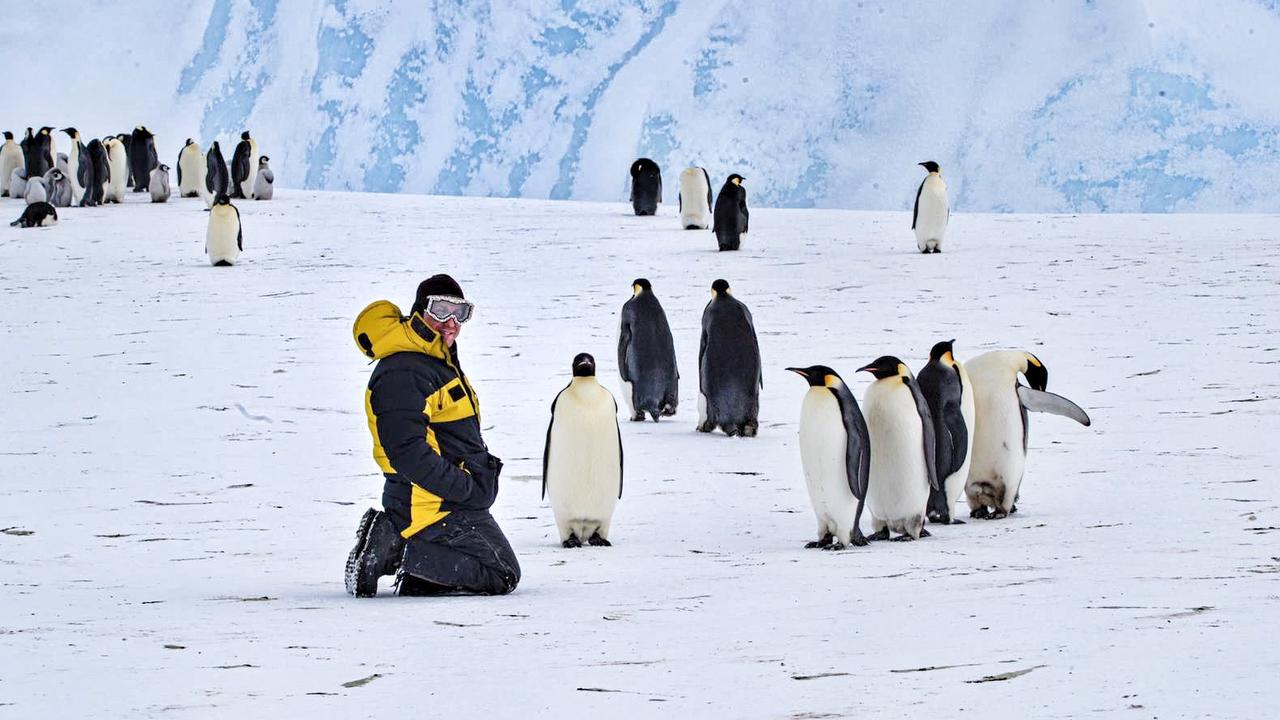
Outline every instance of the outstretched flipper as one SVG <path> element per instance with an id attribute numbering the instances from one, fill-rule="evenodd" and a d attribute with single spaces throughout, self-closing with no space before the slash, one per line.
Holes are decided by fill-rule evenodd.
<path id="1" fill-rule="evenodd" d="M 1061 396 L 1044 391 L 1036 390 L 1023 385 L 1018 385 L 1017 392 L 1022 407 L 1029 411 L 1053 414 L 1069 418 L 1087 427 L 1091 425 L 1091 420 L 1085 411 L 1073 402 Z"/>

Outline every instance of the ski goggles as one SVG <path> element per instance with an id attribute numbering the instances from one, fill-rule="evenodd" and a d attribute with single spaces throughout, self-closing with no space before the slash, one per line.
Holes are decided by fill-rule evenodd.
<path id="1" fill-rule="evenodd" d="M 474 315 L 474 304 L 456 297 L 432 295 L 427 297 L 422 311 L 434 320 L 443 323 L 451 318 L 460 324 L 468 321 Z"/>

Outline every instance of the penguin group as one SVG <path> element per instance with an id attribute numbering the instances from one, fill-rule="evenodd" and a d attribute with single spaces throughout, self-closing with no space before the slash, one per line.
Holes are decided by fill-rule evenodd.
<path id="1" fill-rule="evenodd" d="M 817 522 L 817 536 L 806 548 L 840 549 L 879 540 L 914 540 L 931 535 L 924 524 L 960 524 L 957 505 L 965 497 L 971 518 L 999 519 L 1015 512 L 1027 453 L 1028 411 L 1057 414 L 1090 426 L 1088 414 L 1072 401 L 1047 391 L 1048 368 L 1030 352 L 1007 350 L 987 352 L 965 364 L 956 359 L 953 339 L 935 343 L 924 366 L 915 374 L 898 356 L 884 355 L 857 369 L 873 376 L 860 405 L 842 375 L 826 364 L 785 368 L 803 377 L 809 388 L 802 401 L 799 434 L 801 468 Z M 597 381 L 595 357 L 583 352 L 573 359 L 571 382 L 553 401 L 543 457 L 543 497 L 550 495 L 563 546 L 607 545 L 613 510 L 622 490 L 622 440 L 615 397 Z M 697 431 L 749 438 L 757 435 L 763 368 L 753 316 L 724 279 L 716 279 L 703 312 L 698 354 L 699 386 Z M 679 375 L 671 326 L 650 280 L 637 277 L 619 315 L 618 371 L 630 421 L 657 421 L 677 414 Z M 860 523 L 865 510 L 870 517 L 871 534 L 864 534 Z"/>
<path id="2" fill-rule="evenodd" d="M 144 125 L 137 126 L 131 132 L 86 139 L 75 126 L 55 131 L 54 127 L 28 128 L 22 141 L 15 141 L 13 133 L 5 131 L 0 149 L 0 197 L 21 198 L 28 206 L 11 227 L 47 227 L 58 223 L 58 208 L 87 207 L 123 203 L 129 187 L 135 193 L 147 193 L 152 203 L 167 203 L 171 196 L 170 166 L 159 161 L 155 134 Z M 228 167 L 215 140 L 206 154 L 195 140 L 188 138 L 181 149 L 176 163 L 179 198 L 201 198 L 210 214 L 206 235 L 205 252 L 213 266 L 235 265 L 244 247 L 239 211 L 230 199 L 272 200 L 274 193 L 274 175 L 267 156 L 260 152 L 256 139 L 244 130 Z M 67 153 L 58 153 L 56 131 L 67 137 Z"/>
<path id="3" fill-rule="evenodd" d="M 749 218 L 743 175 L 735 173 L 729 175 L 713 200 L 709 175 L 703 167 L 690 167 L 681 172 L 678 199 L 680 228 L 687 230 L 711 228 L 720 251 L 735 251 L 740 249 L 742 236 L 748 232 Z M 911 227 L 916 237 L 918 250 L 923 254 L 940 253 L 950 216 L 947 188 L 937 162 L 926 161 L 917 164 L 925 169 L 926 175 L 917 190 L 912 216 Z M 630 200 L 636 216 L 654 216 L 662 200 L 661 167 L 650 158 L 639 158 L 632 163 Z"/>

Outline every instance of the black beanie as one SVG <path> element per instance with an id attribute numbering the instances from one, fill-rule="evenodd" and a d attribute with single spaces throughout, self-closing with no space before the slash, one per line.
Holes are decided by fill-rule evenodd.
<path id="1" fill-rule="evenodd" d="M 430 277 L 419 284 L 413 308 L 414 312 L 420 312 L 424 309 L 427 297 L 433 295 L 440 295 L 456 297 L 461 299 L 465 297 L 460 286 L 451 276 L 442 273 Z"/>

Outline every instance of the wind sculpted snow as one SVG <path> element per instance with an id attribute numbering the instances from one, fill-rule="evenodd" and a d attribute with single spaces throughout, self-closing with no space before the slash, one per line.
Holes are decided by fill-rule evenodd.
<path id="1" fill-rule="evenodd" d="M 206 217 L 198 200 L 68 210 L 56 229 L 0 229 L 0 322 L 6 343 L 0 428 L 0 716 L 45 717 L 373 716 L 400 712 L 420 694 L 453 716 L 862 717 L 901 707 L 918 717 L 1266 717 L 1275 704 L 1278 555 L 1277 458 L 1280 307 L 1272 217 L 955 215 L 943 255 L 918 255 L 907 214 L 753 209 L 752 242 L 737 254 L 717 254 L 712 233 L 678 231 L 674 205 L 637 219 L 626 205 L 284 191 L 271 203 L 241 203 L 246 251 L 236 268 L 209 268 L 202 251 Z M 814 535 L 796 436 L 804 383 L 783 368 L 824 362 L 843 373 L 860 399 L 870 379 L 852 371 L 883 353 L 897 354 L 918 370 L 934 341 L 953 338 L 961 361 L 998 346 L 1031 350 L 1050 368 L 1050 387 L 1088 410 L 1094 427 L 1032 414 L 1029 469 L 1016 516 L 935 529 L 933 538 L 832 553 L 802 549 Z M 386 297 L 406 307 L 419 280 L 440 270 L 455 274 L 478 309 L 458 342 L 480 399 L 486 440 L 507 465 L 495 513 L 520 556 L 525 578 L 514 595 L 496 598 L 349 598 L 340 572 L 361 513 L 381 496 L 361 401 L 370 368 L 350 337 L 352 319 L 368 302 Z M 679 415 L 659 423 L 623 424 L 627 490 L 615 514 L 611 549 L 561 550 L 539 480 L 548 409 L 576 352 L 594 353 L 603 383 L 618 395 L 614 352 L 618 313 L 636 276 L 660 286 L 684 378 L 696 378 L 699 324 L 710 281 L 723 276 L 753 311 L 765 364 L 760 436 L 753 440 L 696 434 L 696 382 L 684 382 Z M 0 208 L 16 218 L 22 203 L 3 199 Z"/>

